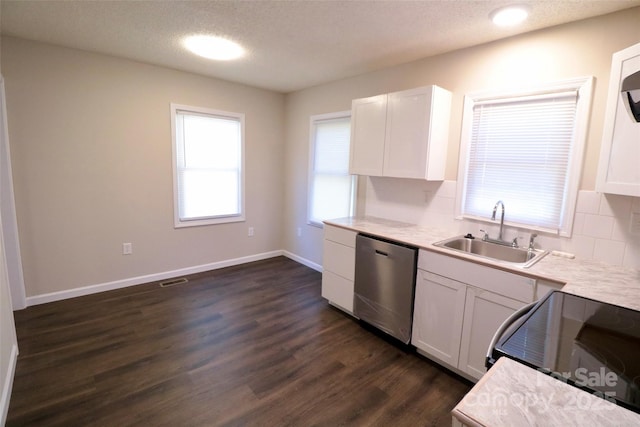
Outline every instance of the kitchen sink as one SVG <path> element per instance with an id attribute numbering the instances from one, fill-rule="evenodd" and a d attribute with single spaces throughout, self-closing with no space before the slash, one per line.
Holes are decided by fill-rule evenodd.
<path id="1" fill-rule="evenodd" d="M 462 236 L 458 236 L 449 239 L 434 243 L 435 246 L 463 253 L 504 263 L 523 268 L 528 268 L 547 254 L 547 251 L 509 246 L 490 242 L 475 238 L 470 238 Z"/>

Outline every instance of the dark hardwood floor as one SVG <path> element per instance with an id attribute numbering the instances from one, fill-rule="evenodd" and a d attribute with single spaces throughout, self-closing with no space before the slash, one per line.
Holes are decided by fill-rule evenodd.
<path id="1" fill-rule="evenodd" d="M 264 426 L 358 425 L 400 426 L 451 425 L 450 411 L 470 388 L 469 383 L 410 351 L 405 351 L 365 329 L 348 316 L 328 305 L 320 295 L 321 274 L 284 257 L 189 276 L 189 283 L 163 288 L 153 283 L 32 307 L 15 313 L 20 351 L 7 422 L 8 426 L 38 425 L 91 426 L 159 425 L 182 426 Z"/>

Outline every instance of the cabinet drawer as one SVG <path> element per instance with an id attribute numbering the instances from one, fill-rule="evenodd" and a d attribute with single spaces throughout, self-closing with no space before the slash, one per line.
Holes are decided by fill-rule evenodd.
<path id="1" fill-rule="evenodd" d="M 330 271 L 348 280 L 354 281 L 355 261 L 355 248 L 350 247 L 328 240 L 324 240 L 323 265 L 323 271 Z"/>
<path id="2" fill-rule="evenodd" d="M 346 279 L 331 272 L 324 270 L 322 277 L 322 297 L 334 304 L 346 310 L 351 313 L 353 312 L 354 282 Z"/>
<path id="3" fill-rule="evenodd" d="M 467 261 L 437 253 L 421 250 L 419 254 L 418 268 L 474 286 L 492 292 L 527 303 L 534 301 L 535 279 Z"/>
<path id="4" fill-rule="evenodd" d="M 355 248 L 356 232 L 354 231 L 324 224 L 324 239 L 339 243 L 346 246 L 350 247 Z"/>

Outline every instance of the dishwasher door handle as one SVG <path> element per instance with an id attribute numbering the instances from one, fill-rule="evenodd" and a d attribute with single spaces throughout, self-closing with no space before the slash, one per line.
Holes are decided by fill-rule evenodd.
<path id="1" fill-rule="evenodd" d="M 390 255 L 386 252 L 382 251 L 376 249 L 375 252 L 378 255 L 385 256 L 383 257 L 387 257 Z"/>

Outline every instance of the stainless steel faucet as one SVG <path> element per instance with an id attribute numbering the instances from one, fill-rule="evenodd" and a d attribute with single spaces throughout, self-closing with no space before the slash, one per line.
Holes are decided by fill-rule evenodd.
<path id="1" fill-rule="evenodd" d="M 505 209 L 504 203 L 500 200 L 498 201 L 497 201 L 493 209 L 491 220 L 495 220 L 496 218 L 496 214 L 498 206 L 499 205 L 501 205 L 501 215 L 499 233 L 497 239 L 497 240 L 502 241 L 503 239 L 503 225 L 504 221 Z"/>

